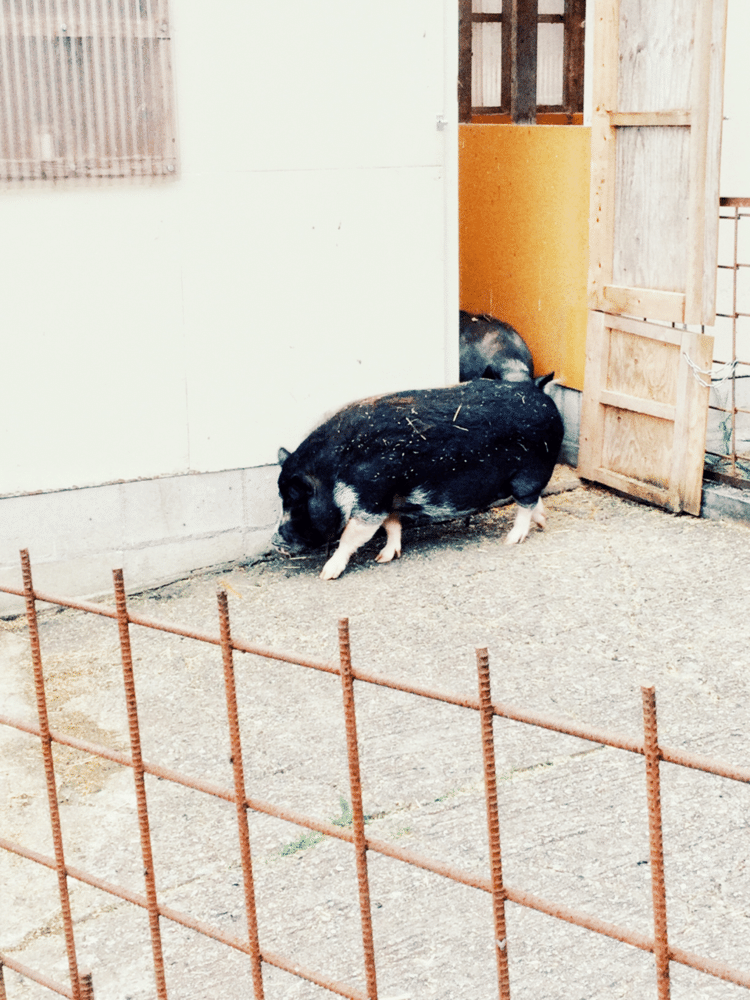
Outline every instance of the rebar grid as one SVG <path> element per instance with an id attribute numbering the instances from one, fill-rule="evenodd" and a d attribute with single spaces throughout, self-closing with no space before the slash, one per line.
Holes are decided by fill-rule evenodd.
<path id="1" fill-rule="evenodd" d="M 148 910 L 150 918 L 163 917 L 249 955 L 253 969 L 265 962 L 352 1000 L 377 1000 L 366 852 L 371 850 L 492 894 L 500 1000 L 510 998 L 503 905 L 505 899 L 655 954 L 659 1000 L 669 997 L 669 961 L 674 961 L 750 989 L 750 974 L 667 944 L 662 861 L 660 885 L 654 862 L 655 843 L 661 858 L 661 819 L 658 806 L 658 764 L 661 759 L 750 784 L 750 769 L 730 767 L 708 758 L 658 746 L 653 690 L 644 689 L 644 742 L 491 702 L 487 650 L 477 650 L 479 698 L 463 698 L 389 680 L 352 668 L 347 619 L 339 623 L 340 666 L 231 639 L 226 594 L 219 598 L 220 634 L 218 638 L 128 613 L 123 589 L 116 609 L 53 597 L 33 590 L 28 554 L 23 552 L 24 590 L 0 586 L 1 591 L 25 597 L 35 676 L 44 708 L 38 725 L 0 715 L 0 723 L 36 736 L 47 749 L 44 761 L 51 760 L 51 743 L 57 742 L 130 767 L 142 775 L 149 773 L 236 804 L 243 871 L 251 873 L 251 865 L 245 866 L 244 840 L 249 861 L 249 837 L 243 838 L 241 815 L 247 823 L 246 809 L 268 814 L 353 844 L 358 874 L 367 993 L 343 984 L 260 947 L 253 943 L 254 897 L 246 878 L 247 940 L 238 939 L 149 898 L 60 862 L 57 840 L 53 859 L 0 837 L 0 847 L 58 872 L 58 881 L 73 878 Z M 495 715 L 642 754 L 646 760 L 650 827 L 652 834 L 652 867 L 655 931 L 653 939 L 502 883 L 492 722 Z M 228 789 L 140 759 L 140 740 L 132 741 L 130 755 L 61 733 L 48 726 L 35 602 L 39 600 L 117 619 L 119 626 L 133 624 L 190 637 L 222 647 L 235 787 Z M 406 850 L 365 834 L 353 688 L 354 679 L 479 711 L 481 722 L 490 853 L 490 877 L 486 879 Z M 339 675 L 342 683 L 349 755 L 353 822 L 351 831 L 245 795 L 232 657 L 234 649 Z M 0 990 L 2 989 L 2 964 L 62 995 L 78 1000 L 94 1000 L 90 973 L 79 970 L 69 990 L 5 955 L 0 955 Z M 71 918 L 69 939 L 76 957 Z"/>

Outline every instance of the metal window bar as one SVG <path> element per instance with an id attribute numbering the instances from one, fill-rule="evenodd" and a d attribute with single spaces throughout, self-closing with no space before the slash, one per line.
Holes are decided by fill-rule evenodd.
<path id="1" fill-rule="evenodd" d="M 706 453 L 719 461 L 706 463 L 704 473 L 707 478 L 745 489 L 750 489 L 750 467 L 743 467 L 737 463 L 750 463 L 750 452 L 742 450 L 738 437 L 737 415 L 741 413 L 750 416 L 750 407 L 738 405 L 737 388 L 737 378 L 750 378 L 750 344 L 741 341 L 739 320 L 745 320 L 745 329 L 750 330 L 750 313 L 738 311 L 738 292 L 741 274 L 747 275 L 750 286 L 750 261 L 740 262 L 739 257 L 740 220 L 750 219 L 750 211 L 741 211 L 750 207 L 750 197 L 722 197 L 720 201 L 720 211 L 719 218 L 733 223 L 733 258 L 731 264 L 718 264 L 719 271 L 732 271 L 732 291 L 731 312 L 717 312 L 717 317 L 729 320 L 731 324 L 731 345 L 729 358 L 714 358 L 714 365 L 718 366 L 714 382 L 725 380 L 729 382 L 729 397 L 725 406 L 715 402 L 709 403 L 709 409 L 726 415 L 725 422 L 726 428 L 724 450 L 707 449 Z M 745 372 L 737 373 L 740 366 L 747 368 Z M 721 209 L 730 209 L 728 213 L 722 213 Z"/>
<path id="2" fill-rule="evenodd" d="M 0 177 L 9 180 L 57 179 L 67 177 L 175 176 L 176 168 L 168 0 L 0 0 Z"/>
<path id="3" fill-rule="evenodd" d="M 507 900 L 655 954 L 658 1000 L 669 997 L 669 963 L 676 962 L 750 990 L 750 973 L 668 944 L 659 799 L 659 768 L 661 760 L 750 784 L 750 767 L 729 766 L 704 756 L 658 745 L 654 688 L 642 688 L 644 731 L 643 741 L 491 701 L 487 649 L 477 649 L 479 697 L 461 697 L 372 675 L 351 666 L 348 620 L 339 622 L 339 665 L 231 638 L 226 595 L 219 596 L 220 635 L 212 635 L 135 615 L 127 609 L 120 571 L 115 571 L 116 608 L 52 596 L 33 589 L 28 553 L 22 552 L 24 588 L 0 587 L 0 591 L 25 598 L 38 696 L 39 722 L 35 724 L 0 714 L 0 724 L 39 737 L 48 759 L 52 743 L 58 743 L 176 783 L 235 804 L 246 883 L 247 939 L 229 935 L 153 899 L 147 874 L 145 895 L 131 891 L 64 863 L 61 837 L 55 834 L 55 857 L 51 858 L 0 837 L 0 848 L 56 871 L 64 911 L 68 879 L 73 878 L 143 908 L 152 917 L 167 919 L 248 955 L 252 963 L 267 963 L 352 1000 L 378 1000 L 367 874 L 367 851 L 373 851 L 492 894 L 499 997 L 506 1000 L 511 996 L 507 975 L 507 938 L 504 919 L 504 905 Z M 504 884 L 502 874 L 492 722 L 496 715 L 645 756 L 651 844 L 654 936 L 650 937 Z M 222 649 L 234 765 L 234 789 L 226 788 L 138 758 L 139 739 L 132 743 L 130 755 L 49 728 L 44 709 L 44 682 L 35 605 L 37 600 L 115 619 L 123 637 L 126 627 L 137 625 L 217 645 Z M 482 877 L 436 861 L 365 833 L 362 810 L 353 680 L 397 690 L 479 712 L 483 752 L 490 852 L 490 877 Z M 351 831 L 247 795 L 244 786 L 231 661 L 233 650 L 338 675 L 341 679 L 347 731 L 353 822 Z M 257 946 L 249 844 L 242 822 L 248 808 L 353 844 L 357 866 L 367 987 L 365 993 Z M 93 998 L 92 974 L 76 968 L 72 916 L 64 920 L 72 987 L 56 983 L 5 954 L 0 954 L 0 1000 L 3 965 L 63 996 L 79 1000 Z M 48 779 L 51 824 L 59 823 L 56 788 Z M 262 997 L 262 980 L 254 982 L 256 1000 Z M 137 712 L 128 713 L 131 726 L 137 728 Z M 123 654 L 125 677 L 127 654 Z"/>

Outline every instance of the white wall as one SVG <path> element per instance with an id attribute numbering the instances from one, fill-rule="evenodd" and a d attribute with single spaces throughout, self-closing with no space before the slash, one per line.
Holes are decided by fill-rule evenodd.
<path id="1" fill-rule="evenodd" d="M 294 447 L 323 412 L 364 393 L 444 382 L 455 370 L 457 293 L 455 76 L 456 14 L 451 0 L 381 0 L 375 5 L 339 0 L 289 0 L 282 6 L 226 0 L 209 11 L 202 0 L 171 0 L 173 55 L 179 134 L 180 173 L 176 181 L 6 185 L 0 192 L 0 286 L 4 358 L 0 413 L 0 495 L 70 488 L 112 481 L 263 465 L 275 462 L 278 445 Z M 438 114 L 451 119 L 445 131 L 435 127 Z"/>
<path id="2" fill-rule="evenodd" d="M 728 0 L 728 12 L 725 68 L 724 117 L 722 136 L 722 155 L 720 191 L 722 197 L 750 197 L 750 105 L 747 100 L 750 93 L 750 62 L 748 58 L 748 44 L 750 40 L 750 5 L 747 0 Z"/>

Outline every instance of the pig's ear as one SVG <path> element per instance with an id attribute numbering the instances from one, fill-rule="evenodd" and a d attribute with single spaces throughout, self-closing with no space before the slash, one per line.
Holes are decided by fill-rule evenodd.
<path id="1" fill-rule="evenodd" d="M 290 454 L 284 447 L 280 447 L 278 453 L 278 463 L 281 467 L 286 461 L 289 458 Z"/>

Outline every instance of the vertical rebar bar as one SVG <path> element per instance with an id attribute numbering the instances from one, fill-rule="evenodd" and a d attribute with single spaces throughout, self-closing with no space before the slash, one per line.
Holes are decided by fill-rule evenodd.
<path id="1" fill-rule="evenodd" d="M 476 648 L 480 709 L 480 718 L 486 799 L 495 939 L 495 949 L 498 979 L 498 993 L 501 1000 L 510 1000 L 510 994 L 505 906 L 505 892 L 503 882 L 494 744 L 493 721 L 488 654 L 487 648 Z"/>
<path id="2" fill-rule="evenodd" d="M 669 1000 L 670 994 L 669 951 L 667 925 L 660 792 L 660 753 L 658 745 L 655 691 L 653 686 L 641 686 L 644 726 L 644 752 L 646 767 L 649 825 L 651 875 L 654 924 L 654 952 L 656 967 L 658 996 L 659 1000 Z"/>
<path id="3" fill-rule="evenodd" d="M 81 1000 L 94 1000 L 93 977 L 91 970 L 84 969 L 86 970 L 80 970 L 80 975 L 79 979 Z"/>
<path id="4" fill-rule="evenodd" d="M 45 690 L 38 625 L 30 562 L 28 550 L 23 549 L 20 554 L 36 696 L 41 745 L 47 789 L 48 800 L 63 924 L 63 929 L 71 984 L 74 1000 L 81 1000 L 77 959 L 63 845 L 61 824 Z"/>
<path id="5" fill-rule="evenodd" d="M 362 934 L 368 1000 L 377 1000 L 377 986 L 367 861 L 365 832 L 354 696 L 348 619 L 339 619 L 339 639 L 340 669 L 346 730 L 348 757 L 353 831 L 359 892 Z"/>
<path id="6" fill-rule="evenodd" d="M 133 667 L 128 615 L 122 569 L 115 569 L 113 573 L 117 616 L 128 722 L 138 818 L 151 939 L 153 962 L 158 1000 L 167 1000 L 167 991 L 160 930 L 158 904 L 145 784 Z"/>
<path id="7" fill-rule="evenodd" d="M 224 676 L 231 754 L 231 762 L 233 767 L 236 809 L 240 850 L 243 873 L 247 932 L 251 955 L 251 968 L 255 999 L 264 1000 L 264 990 L 259 940 L 254 882 L 247 815 L 246 794 L 232 649 L 227 595 L 225 590 L 219 588 L 217 592 Z"/>

